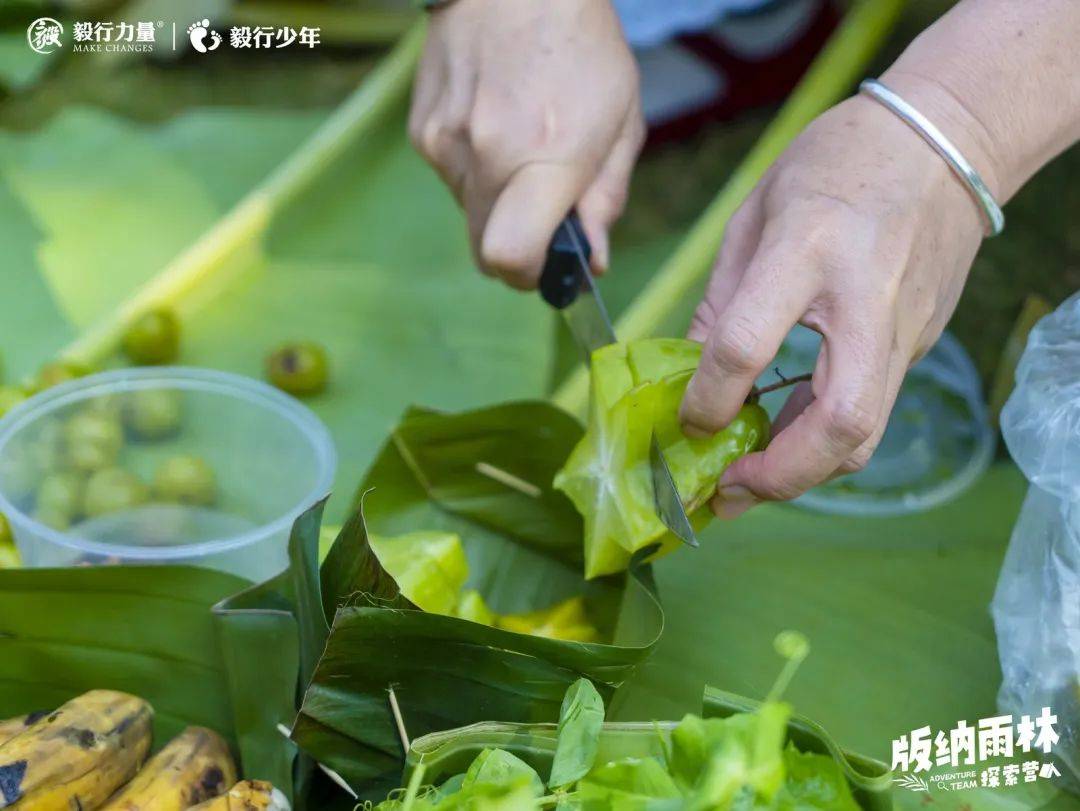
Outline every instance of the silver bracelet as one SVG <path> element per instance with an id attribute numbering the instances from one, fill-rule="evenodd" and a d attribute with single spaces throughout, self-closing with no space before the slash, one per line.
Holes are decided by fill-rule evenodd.
<path id="1" fill-rule="evenodd" d="M 1003 231 L 1005 220 L 1003 212 L 979 174 L 956 147 L 939 129 L 917 110 L 877 80 L 867 79 L 860 84 L 859 91 L 875 100 L 894 113 L 925 140 L 947 163 L 953 172 L 964 184 L 985 215 L 988 225 L 988 236 L 996 236 Z"/>

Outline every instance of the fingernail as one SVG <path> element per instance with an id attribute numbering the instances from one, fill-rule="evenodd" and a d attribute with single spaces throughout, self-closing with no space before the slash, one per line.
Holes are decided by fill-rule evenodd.
<path id="1" fill-rule="evenodd" d="M 716 496 L 713 500 L 713 510 L 721 518 L 730 520 L 738 517 L 757 504 L 758 500 L 751 491 L 740 485 L 726 485 L 719 488 Z"/>

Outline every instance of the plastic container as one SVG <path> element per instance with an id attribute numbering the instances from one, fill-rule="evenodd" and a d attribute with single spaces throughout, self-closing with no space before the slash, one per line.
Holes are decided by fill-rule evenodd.
<path id="1" fill-rule="evenodd" d="M 187 564 L 223 570 L 258 582 L 284 569 L 288 537 L 294 517 L 330 491 L 336 467 L 336 453 L 328 430 L 312 412 L 291 397 L 261 382 L 235 375 L 195 368 L 160 367 L 105 372 L 51 388 L 22 404 L 0 421 L 0 511 L 9 518 L 24 565 L 37 567 L 114 564 Z M 185 499 L 174 489 L 154 484 L 162 465 L 177 456 L 196 457 L 207 464 L 213 475 Z M 101 487 L 100 471 L 106 467 L 119 478 L 135 476 L 140 483 L 121 489 Z M 126 504 L 108 503 L 113 495 Z"/>
<path id="2" fill-rule="evenodd" d="M 895 515 L 923 511 L 953 499 L 974 484 L 992 462 L 997 436 L 990 424 L 977 371 L 967 352 L 953 336 L 945 332 L 934 347 L 910 370 L 902 386 L 880 444 L 868 465 L 861 471 L 818 486 L 794 502 L 820 512 L 850 515 Z M 821 336 L 803 327 L 796 327 L 785 342 L 774 365 L 790 376 L 814 369 Z M 762 403 L 774 418 L 786 398 L 786 391 L 766 396 Z M 761 377 L 760 384 L 776 382 L 772 371 Z"/>

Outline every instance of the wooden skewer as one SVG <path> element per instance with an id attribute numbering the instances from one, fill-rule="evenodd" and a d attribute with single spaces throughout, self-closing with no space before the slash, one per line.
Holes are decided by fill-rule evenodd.
<path id="1" fill-rule="evenodd" d="M 474 468 L 477 472 L 505 485 L 532 498 L 540 498 L 543 492 L 541 488 L 506 471 L 484 462 L 477 462 Z"/>
<path id="2" fill-rule="evenodd" d="M 319 769 L 333 782 L 347 793 L 355 800 L 359 799 L 358 795 L 345 780 L 342 776 L 332 769 L 316 761 L 314 761 Z M 291 732 L 289 728 L 283 724 L 278 724 L 277 729 L 284 737 L 291 740 Z"/>
<path id="3" fill-rule="evenodd" d="M 396 725 L 399 736 L 406 754 L 410 751 L 411 746 L 407 732 L 405 727 L 403 718 L 393 685 L 388 687 L 388 693 L 389 701 Z"/>

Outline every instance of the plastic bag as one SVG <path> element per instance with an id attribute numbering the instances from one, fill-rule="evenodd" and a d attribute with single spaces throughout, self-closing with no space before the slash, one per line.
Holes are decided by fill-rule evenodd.
<path id="1" fill-rule="evenodd" d="M 1012 456 L 1031 484 L 1011 539 L 992 605 L 1003 677 L 998 703 L 1004 712 L 1034 716 L 1047 706 L 1058 716 L 1056 755 L 1080 783 L 1080 512 L 1080 292 L 1035 326 L 1016 372 L 1016 386 L 1001 415 L 1002 433 Z"/>

